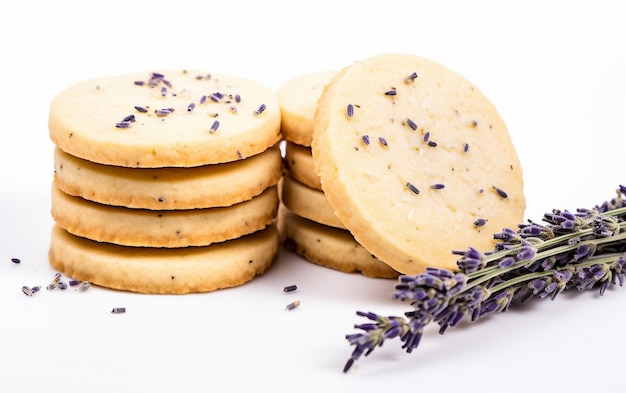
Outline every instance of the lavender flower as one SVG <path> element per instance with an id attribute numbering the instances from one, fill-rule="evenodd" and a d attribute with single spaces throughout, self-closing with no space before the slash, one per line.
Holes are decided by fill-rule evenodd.
<path id="1" fill-rule="evenodd" d="M 460 257 L 457 262 L 459 272 L 429 267 L 424 273 L 412 276 L 402 275 L 390 297 L 402 301 L 410 301 L 412 308 L 404 317 L 391 316 L 387 317 L 370 312 L 357 311 L 357 315 L 367 318 L 372 322 L 354 325 L 363 332 L 346 335 L 348 342 L 355 347 L 344 368 L 346 373 L 360 357 L 369 355 L 387 339 L 399 338 L 403 349 L 409 353 L 418 347 L 425 327 L 432 322 L 438 323 L 442 335 L 448 327 L 454 327 L 467 316 L 472 321 L 494 313 L 507 311 L 514 302 L 522 303 L 532 298 L 553 300 L 563 291 L 574 288 L 580 291 L 598 288 L 600 296 L 614 285 L 623 286 L 626 276 L 626 186 L 618 186 L 617 197 L 591 209 L 578 209 L 575 213 L 565 210 L 553 210 L 542 217 L 545 224 L 530 221 L 519 225 L 517 230 L 505 229 L 493 235 L 498 241 L 493 251 L 481 252 L 471 247 L 464 251 L 451 251 Z"/>

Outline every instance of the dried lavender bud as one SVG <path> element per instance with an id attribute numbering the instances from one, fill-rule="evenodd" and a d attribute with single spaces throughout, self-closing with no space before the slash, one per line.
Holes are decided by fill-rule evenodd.
<path id="1" fill-rule="evenodd" d="M 348 104 L 347 107 L 346 111 L 347 113 L 347 117 L 352 118 L 354 114 L 354 106 L 352 104 Z"/>
<path id="2" fill-rule="evenodd" d="M 112 314 L 121 314 L 126 312 L 126 311 L 125 307 L 115 307 L 117 308 L 113 308 L 111 311 Z"/>
<path id="3" fill-rule="evenodd" d="M 290 303 L 286 305 L 285 309 L 289 311 L 290 311 L 300 306 L 300 301 L 295 300 L 297 301 L 295 301 Z"/>
<path id="4" fill-rule="evenodd" d="M 283 288 L 283 292 L 292 292 L 297 290 L 297 285 L 288 285 Z"/>
<path id="5" fill-rule="evenodd" d="M 257 116 L 264 112 L 266 108 L 266 106 L 265 104 L 261 104 L 257 110 L 252 113 L 256 116 Z"/>
<path id="6" fill-rule="evenodd" d="M 391 298 L 411 303 L 412 309 L 405 313 L 405 317 L 385 317 L 377 314 L 358 311 L 357 314 L 374 322 L 354 325 L 361 333 L 346 335 L 348 342 L 355 347 L 344 368 L 346 373 L 360 357 L 368 355 L 386 339 L 398 337 L 403 344 L 402 348 L 410 353 L 418 346 L 425 326 L 433 322 L 439 324 L 441 334 L 467 317 L 472 321 L 497 312 L 504 312 L 515 302 L 524 302 L 532 298 L 553 300 L 562 292 L 571 288 L 579 290 L 597 289 L 602 296 L 612 286 L 623 286 L 626 278 L 626 187 L 618 186 L 617 197 L 591 209 L 578 209 L 576 213 L 554 210 L 544 215 L 545 225 L 530 221 L 519 225 L 518 230 L 506 229 L 493 235 L 498 242 L 493 250 L 484 253 L 470 247 L 465 251 L 452 251 L 461 257 L 456 261 L 460 272 L 429 268 L 424 273 L 414 276 L 400 275 Z M 504 198 L 498 189 L 493 188 Z"/>
<path id="7" fill-rule="evenodd" d="M 22 263 L 20 262 L 22 261 L 18 258 L 11 258 L 11 261 L 16 264 Z"/>
<path id="8" fill-rule="evenodd" d="M 26 295 L 30 297 L 33 296 L 33 293 L 29 286 L 23 286 L 22 288 L 22 292 Z"/>

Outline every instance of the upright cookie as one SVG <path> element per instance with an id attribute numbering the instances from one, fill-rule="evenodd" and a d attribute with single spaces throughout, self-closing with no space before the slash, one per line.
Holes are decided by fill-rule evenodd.
<path id="1" fill-rule="evenodd" d="M 177 210 L 228 206 L 250 199 L 269 187 L 276 185 L 282 176 L 282 159 L 279 147 L 275 146 L 261 153 L 242 160 L 227 163 L 185 168 L 170 167 L 164 168 L 130 168 L 99 164 L 71 156 L 56 147 L 54 155 L 55 181 L 64 192 L 103 204 L 155 210 Z"/>
<path id="2" fill-rule="evenodd" d="M 302 146 L 311 146 L 313 131 L 313 119 L 316 108 L 316 104 L 322 92 L 324 87 L 336 73 L 336 71 L 324 71 L 300 76 L 290 79 L 285 82 L 276 90 L 276 94 L 281 110 L 281 128 L 284 139 Z"/>
<path id="3" fill-rule="evenodd" d="M 421 272 L 428 266 L 456 269 L 456 257 L 451 252 L 472 246 L 482 250 L 493 250 L 492 234 L 506 227 L 515 227 L 523 218 L 525 203 L 521 165 L 505 124 L 493 105 L 475 86 L 461 76 L 437 63 L 411 55 L 397 54 L 384 54 L 357 62 L 341 71 L 326 87 L 318 103 L 312 146 L 312 152 L 325 194 L 337 215 L 359 243 L 379 258 L 401 273 L 412 274 Z"/>
<path id="4" fill-rule="evenodd" d="M 168 248 L 194 246 L 204 246 L 240 237 L 264 228 L 272 223 L 276 217 L 278 206 L 277 186 L 271 187 L 258 196 L 247 201 L 238 203 L 231 206 L 199 209 L 173 210 L 130 209 L 126 207 L 105 205 L 68 195 L 53 185 L 52 190 L 52 204 L 51 211 L 55 222 L 72 234 L 98 241 L 138 247 L 159 247 Z"/>
<path id="5" fill-rule="evenodd" d="M 186 247 L 172 249 L 129 247 L 106 243 L 100 243 L 72 235 L 56 225 L 52 229 L 49 257 L 51 265 L 57 270 L 73 278 L 109 288 L 143 293 L 160 294 L 180 294 L 196 292 L 206 292 L 240 285 L 263 273 L 271 266 L 279 247 L 279 236 L 275 225 L 240 238 L 205 247 Z"/>
<path id="6" fill-rule="evenodd" d="M 260 153 L 277 143 L 280 138 L 280 109 L 274 92 L 257 82 L 233 76 L 195 71 L 171 71 L 143 73 L 101 78 L 79 83 L 60 93 L 51 103 L 49 122 L 50 137 L 57 146 L 71 155 L 102 164 L 131 167 L 189 167 L 235 161 Z"/>

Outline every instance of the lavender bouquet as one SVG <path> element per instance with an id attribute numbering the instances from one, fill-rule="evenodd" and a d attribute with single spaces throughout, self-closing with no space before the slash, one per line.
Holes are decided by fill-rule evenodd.
<path id="1" fill-rule="evenodd" d="M 544 224 L 531 221 L 519 225 L 517 230 L 507 229 L 493 235 L 498 241 L 493 251 L 484 252 L 471 248 L 464 251 L 452 251 L 458 256 L 458 271 L 430 268 L 423 273 L 413 276 L 401 275 L 391 296 L 399 301 L 411 301 L 412 310 L 405 313 L 405 317 L 380 315 L 370 312 L 357 311 L 358 315 L 371 321 L 354 325 L 362 332 L 346 335 L 348 342 L 355 347 L 344 368 L 346 373 L 361 356 L 367 356 L 387 339 L 400 338 L 403 349 L 410 353 L 419 345 L 425 327 L 432 322 L 439 324 L 441 335 L 451 326 L 456 326 L 466 315 L 473 321 L 493 313 L 506 311 L 511 304 L 533 298 L 554 300 L 558 294 L 573 287 L 580 291 L 597 288 L 601 296 L 610 287 L 618 284 L 622 286 L 625 278 L 626 242 L 626 186 L 618 186 L 617 197 L 591 209 L 579 209 L 574 213 L 568 211 L 554 210 L 543 217 Z"/>

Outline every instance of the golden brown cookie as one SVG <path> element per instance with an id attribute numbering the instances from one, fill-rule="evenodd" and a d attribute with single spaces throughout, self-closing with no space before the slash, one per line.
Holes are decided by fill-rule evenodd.
<path id="1" fill-rule="evenodd" d="M 313 132 L 313 119 L 316 107 L 317 101 L 325 85 L 336 73 L 336 71 L 322 71 L 324 72 L 313 73 L 295 77 L 286 81 L 277 89 L 276 94 L 281 110 L 281 128 L 284 139 L 302 146 L 310 146 Z"/>
<path id="2" fill-rule="evenodd" d="M 263 152 L 280 140 L 280 109 L 275 93 L 257 82 L 230 75 L 184 70 L 169 70 L 105 77 L 77 83 L 56 96 L 51 104 L 49 116 L 50 137 L 57 146 L 71 155 L 102 164 L 130 167 L 189 167 L 235 161 Z"/>
<path id="3" fill-rule="evenodd" d="M 306 219 L 281 208 L 280 230 L 285 247 L 294 251 L 307 260 L 318 265 L 348 273 L 358 272 L 366 276 L 374 278 L 398 278 L 398 273 L 386 264 L 380 261 L 354 240 L 352 236 L 348 231 L 328 226 Z"/>
<path id="4" fill-rule="evenodd" d="M 245 159 L 227 163 L 187 168 L 170 167 L 166 168 L 130 168 L 98 164 L 72 156 L 56 148 L 54 155 L 55 181 L 64 192 L 100 203 L 127 207 L 160 210 L 189 209 L 228 206 L 247 200 L 258 195 L 267 188 L 277 184 L 282 175 L 282 157 L 277 145 L 263 152 Z"/>
<path id="5" fill-rule="evenodd" d="M 322 190 L 320 179 L 315 170 L 315 166 L 310 147 L 303 146 L 290 142 L 286 142 L 285 147 L 285 155 L 284 160 L 285 168 L 293 178 L 310 187 L 315 189 Z"/>
<path id="6" fill-rule="evenodd" d="M 323 192 L 319 190 L 311 188 L 295 180 L 290 175 L 285 175 L 283 179 L 281 194 L 281 202 L 290 210 L 296 214 L 322 224 L 338 228 L 345 229 L 345 227 L 334 213 L 333 209 L 328 202 Z"/>
<path id="7" fill-rule="evenodd" d="M 265 272 L 272 264 L 279 248 L 279 236 L 275 225 L 240 238 L 204 247 L 189 247 L 170 249 L 120 246 L 108 243 L 100 243 L 72 235 L 55 224 L 52 231 L 49 258 L 52 266 L 60 272 L 75 279 L 114 289 L 145 293 L 162 294 L 181 294 L 195 292 L 206 292 L 241 285 L 251 280 L 256 276 Z"/>
<path id="8" fill-rule="evenodd" d="M 125 207 L 100 204 L 66 194 L 53 184 L 52 191 L 52 216 L 57 224 L 72 234 L 98 241 L 138 247 L 162 247 L 166 248 L 196 246 L 204 246 L 240 237 L 264 228 L 272 223 L 276 217 L 278 206 L 277 186 L 271 187 L 258 196 L 231 206 L 200 209 L 178 210 L 164 210 L 130 209 Z"/>
<path id="9" fill-rule="evenodd" d="M 523 218 L 525 203 L 521 165 L 505 124 L 493 105 L 478 88 L 461 76 L 437 63 L 409 54 L 383 54 L 357 62 L 341 71 L 326 87 L 318 103 L 312 145 L 312 152 L 325 194 L 336 214 L 361 245 L 401 273 L 410 274 L 422 272 L 428 266 L 455 269 L 457 258 L 451 250 L 463 250 L 470 246 L 483 250 L 492 250 L 494 245 L 492 234 L 506 227 L 515 227 Z"/>

